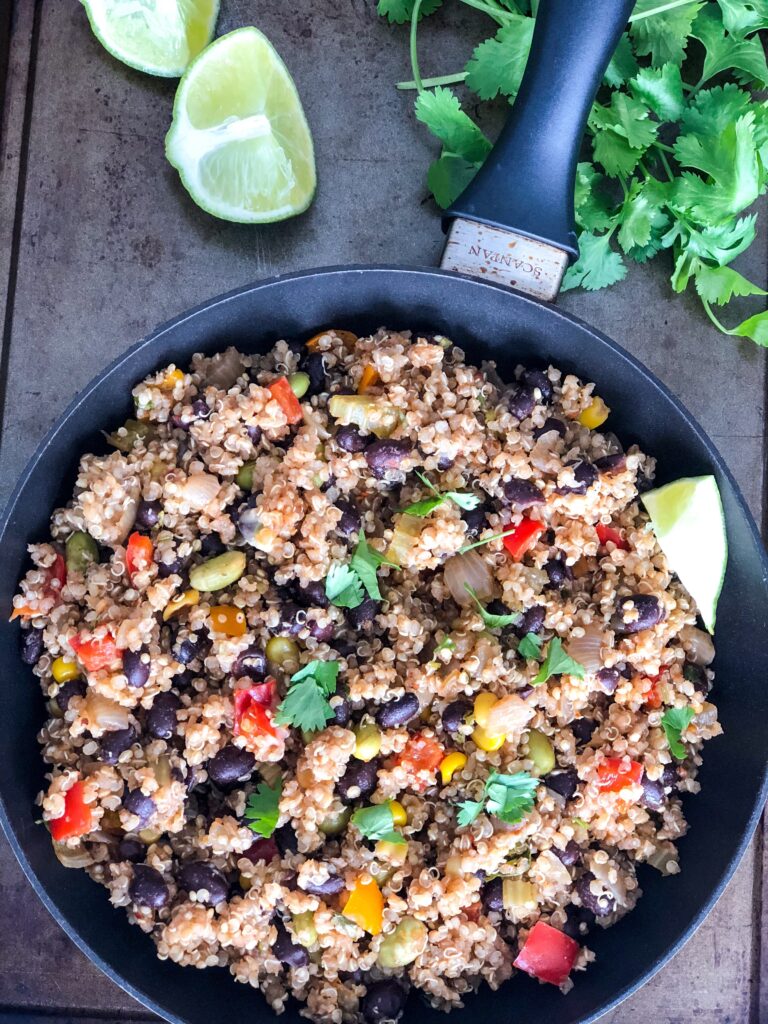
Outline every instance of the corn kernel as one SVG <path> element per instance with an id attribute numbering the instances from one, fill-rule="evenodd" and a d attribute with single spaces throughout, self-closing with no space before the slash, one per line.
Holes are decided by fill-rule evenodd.
<path id="1" fill-rule="evenodd" d="M 595 429 L 602 425 L 607 419 L 610 413 L 610 409 L 600 396 L 593 398 L 591 403 L 579 416 L 579 422 L 584 426 L 591 430 Z"/>
<path id="2" fill-rule="evenodd" d="M 354 757 L 365 762 L 368 762 L 378 755 L 381 747 L 381 735 L 379 729 L 372 723 L 368 723 L 360 726 L 356 733 L 356 744 L 354 752 Z"/>
<path id="3" fill-rule="evenodd" d="M 386 862 L 391 866 L 402 866 L 407 858 L 408 851 L 408 847 L 407 843 L 395 843 L 385 840 L 377 840 L 374 850 L 375 856 L 381 860 Z"/>
<path id="4" fill-rule="evenodd" d="M 484 692 L 477 695 L 474 702 L 474 717 L 476 722 L 480 727 L 484 728 L 487 726 L 489 710 L 498 702 L 495 694 Z"/>
<path id="5" fill-rule="evenodd" d="M 175 598 L 168 603 L 163 611 L 163 620 L 168 621 L 176 612 L 185 607 L 198 605 L 200 597 L 199 592 L 195 589 L 189 589 L 179 596 Z"/>
<path id="6" fill-rule="evenodd" d="M 183 382 L 184 376 L 183 372 L 179 369 L 175 369 L 168 372 L 160 385 L 162 390 L 173 390 L 177 384 Z"/>
<path id="7" fill-rule="evenodd" d="M 62 657 L 55 659 L 52 665 L 52 672 L 54 680 L 59 683 L 63 683 L 80 677 L 80 671 L 76 663 Z"/>
<path id="8" fill-rule="evenodd" d="M 450 782 L 454 774 L 465 766 L 467 762 L 467 756 L 463 753 L 458 751 L 454 751 L 442 760 L 439 767 L 443 784 L 446 785 Z"/>
<path id="9" fill-rule="evenodd" d="M 407 814 L 405 809 L 399 801 L 393 800 L 388 801 L 388 802 L 393 818 L 393 823 L 397 826 L 402 826 L 407 824 Z"/>
<path id="10" fill-rule="evenodd" d="M 481 749 L 487 752 L 492 752 L 499 749 L 505 741 L 505 735 L 489 735 L 481 726 L 477 726 L 474 730 L 471 737 L 474 743 Z"/>

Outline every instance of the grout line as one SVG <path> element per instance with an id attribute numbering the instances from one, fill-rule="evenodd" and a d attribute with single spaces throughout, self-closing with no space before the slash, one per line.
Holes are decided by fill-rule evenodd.
<path id="1" fill-rule="evenodd" d="M 2 345 L 0 349 L 0 443 L 2 442 L 3 424 L 10 356 L 10 346 L 16 293 L 24 207 L 26 193 L 30 138 L 36 80 L 37 60 L 42 14 L 42 0 L 35 0 L 30 46 L 30 50 L 19 157 L 19 165 L 11 242 L 11 249 L 6 298 L 5 316 L 2 331 Z"/>
<path id="2" fill-rule="evenodd" d="M 12 24 L 13 4 L 9 3 L 0 14 L 0 70 L 0 112 L 5 110 L 10 74 L 10 43 Z M 2 128 L 0 123 L 0 132 Z"/>

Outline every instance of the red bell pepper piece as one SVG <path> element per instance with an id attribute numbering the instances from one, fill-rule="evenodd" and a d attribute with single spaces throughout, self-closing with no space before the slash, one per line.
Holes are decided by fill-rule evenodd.
<path id="1" fill-rule="evenodd" d="M 280 377 L 269 385 L 269 389 L 273 397 L 283 409 L 289 424 L 294 424 L 298 422 L 303 418 L 303 414 L 300 403 L 293 391 L 286 377 Z"/>
<path id="2" fill-rule="evenodd" d="M 69 640 L 70 646 L 87 671 L 92 672 L 113 667 L 122 661 L 122 657 L 111 632 L 107 632 L 103 637 L 94 637 L 86 632 L 77 635 Z"/>
<path id="3" fill-rule="evenodd" d="M 599 787 L 602 791 L 611 792 L 616 792 L 633 783 L 640 783 L 644 769 L 641 764 L 635 761 L 628 761 L 624 758 L 610 757 L 598 766 Z"/>
<path id="4" fill-rule="evenodd" d="M 630 546 L 617 528 L 599 523 L 594 526 L 601 546 L 606 546 L 608 542 L 612 542 L 618 549 L 628 551 L 630 550 Z"/>
<path id="5" fill-rule="evenodd" d="M 557 929 L 542 921 L 538 921 L 530 931 L 523 946 L 514 962 L 514 966 L 543 981 L 560 986 L 567 980 L 580 948 L 576 941 Z"/>
<path id="6" fill-rule="evenodd" d="M 670 667 L 668 664 L 661 665 L 659 673 L 654 676 L 646 676 L 651 685 L 644 698 L 644 704 L 653 709 L 657 709 L 661 707 L 663 702 L 659 690 L 658 685 L 662 676 Z"/>
<path id="7" fill-rule="evenodd" d="M 152 563 L 154 550 L 152 542 L 150 538 L 137 532 L 130 534 L 126 550 L 126 566 L 129 576 L 133 576 L 138 570 L 147 568 Z"/>
<path id="8" fill-rule="evenodd" d="M 433 772 L 437 770 L 444 756 L 443 749 L 437 740 L 418 732 L 409 739 L 398 759 L 398 763 L 414 771 L 424 770 Z"/>
<path id="9" fill-rule="evenodd" d="M 520 560 L 535 544 L 538 537 L 545 529 L 544 523 L 524 517 L 520 524 L 503 538 L 503 545 L 514 560 Z"/>
<path id="10" fill-rule="evenodd" d="M 274 700 L 276 692 L 276 681 L 270 677 L 265 683 L 259 684 L 246 689 L 237 690 L 234 695 L 235 714 L 234 719 L 234 735 L 248 737 L 265 733 L 274 736 L 278 735 L 273 723 L 274 711 Z"/>
<path id="11" fill-rule="evenodd" d="M 43 584 L 43 593 L 45 597 L 52 598 L 58 603 L 62 589 L 66 582 L 67 572 L 64 556 L 57 552 L 53 564 L 45 569 L 46 578 Z M 9 621 L 14 621 L 17 617 L 30 618 L 37 614 L 37 610 L 28 605 L 22 605 L 14 608 Z"/>
<path id="12" fill-rule="evenodd" d="M 62 816 L 49 822 L 50 833 L 53 839 L 58 842 L 68 839 L 83 836 L 92 830 L 92 807 L 84 802 L 84 785 L 83 781 L 78 781 L 65 793 L 65 810 Z"/>

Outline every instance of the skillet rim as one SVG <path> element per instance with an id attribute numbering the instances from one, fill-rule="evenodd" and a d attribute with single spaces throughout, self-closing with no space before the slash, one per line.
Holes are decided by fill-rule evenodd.
<path id="1" fill-rule="evenodd" d="M 39 462 L 58 433 L 104 380 L 168 332 L 201 314 L 252 292 L 311 278 L 343 280 L 373 273 L 392 279 L 384 292 L 395 290 L 397 279 L 404 276 L 462 282 L 482 292 L 487 289 L 513 296 L 527 305 L 544 309 L 554 324 L 555 318 L 578 327 L 625 362 L 633 372 L 674 405 L 688 429 L 700 442 L 719 471 L 730 485 L 735 502 L 745 519 L 752 541 L 759 554 L 764 586 L 768 589 L 768 556 L 758 527 L 736 481 L 718 449 L 681 400 L 649 369 L 620 345 L 579 317 L 512 288 L 433 267 L 384 264 L 333 265 L 270 276 L 218 295 L 164 322 L 116 357 L 76 395 L 46 432 L 27 462 L 0 515 L 0 552 L 3 544 L 6 530 L 22 491 L 37 470 Z M 747 825 L 716 884 L 683 933 L 638 977 L 615 992 L 598 1011 L 582 1019 L 581 1024 L 593 1024 L 645 985 L 675 956 L 699 928 L 719 900 L 750 844 L 768 796 L 768 757 L 767 753 Z M 43 905 L 71 941 L 112 981 L 144 1007 L 172 1024 L 188 1024 L 185 1020 L 136 987 L 105 961 L 67 920 L 59 915 L 56 902 L 31 865 L 11 824 L 0 787 L 0 826 L 25 876 Z"/>

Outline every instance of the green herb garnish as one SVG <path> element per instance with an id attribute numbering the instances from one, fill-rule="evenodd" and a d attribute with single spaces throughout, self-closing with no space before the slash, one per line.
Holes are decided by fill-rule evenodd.
<path id="1" fill-rule="evenodd" d="M 668 709 L 662 716 L 662 724 L 671 752 L 676 759 L 683 760 L 686 756 L 687 751 L 681 740 L 682 733 L 687 729 L 694 717 L 694 710 L 689 707 L 680 708 L 674 707 Z"/>
<path id="2" fill-rule="evenodd" d="M 381 840 L 402 846 L 406 842 L 402 835 L 394 830 L 394 819 L 392 811 L 388 804 L 379 804 L 359 809 L 351 817 L 351 823 L 355 825 L 364 837 L 373 841 Z"/>
<path id="3" fill-rule="evenodd" d="M 334 715 L 328 699 L 336 690 L 339 662 L 312 660 L 291 677 L 289 690 L 278 708 L 275 720 L 278 724 L 290 725 L 309 732 L 322 728 Z"/>
<path id="4" fill-rule="evenodd" d="M 521 639 L 518 645 L 518 653 L 522 656 L 529 659 L 538 659 L 541 653 L 542 639 L 536 634 L 529 632 Z"/>
<path id="5" fill-rule="evenodd" d="M 555 637 L 549 642 L 546 655 L 538 673 L 531 682 L 531 685 L 536 686 L 543 684 L 552 676 L 565 674 L 572 675 L 582 680 L 586 673 L 585 667 L 568 655 L 563 648 L 561 638 Z"/>
<path id="6" fill-rule="evenodd" d="M 368 545 L 362 528 L 359 534 L 358 544 L 348 565 L 338 564 L 332 566 L 326 578 L 325 589 L 326 595 L 331 603 L 340 608 L 356 608 L 363 602 L 365 593 L 372 599 L 381 600 L 382 596 L 378 585 L 377 572 L 379 566 L 384 565 L 398 569 L 396 564 L 388 561 Z"/>
<path id="7" fill-rule="evenodd" d="M 501 774 L 493 770 L 487 777 L 482 798 L 477 801 L 464 801 L 459 804 L 458 825 L 465 826 L 471 824 L 483 810 L 512 825 L 522 820 L 524 816 L 533 809 L 536 790 L 540 781 L 526 772 L 520 772 L 510 775 Z"/>
<path id="8" fill-rule="evenodd" d="M 585 820 L 579 817 L 574 817 L 570 820 L 572 820 L 573 824 L 580 827 L 587 828 L 589 824 Z"/>
<path id="9" fill-rule="evenodd" d="M 447 650 L 452 651 L 456 649 L 456 644 L 454 640 L 447 636 L 435 647 L 434 653 L 438 653 L 443 650 Z"/>
<path id="10" fill-rule="evenodd" d="M 690 0 L 638 0 L 605 74 L 599 101 L 592 105 L 585 142 L 585 160 L 578 165 L 575 198 L 581 258 L 566 273 L 563 290 L 579 286 L 591 290 L 608 287 L 626 278 L 628 261 L 642 264 L 663 252 L 668 253 L 672 290 L 683 293 L 692 283 L 709 318 L 720 331 L 768 346 L 768 311 L 762 310 L 730 328 L 713 311 L 738 296 L 766 293 L 729 266 L 756 238 L 756 214 L 747 212 L 768 187 L 768 161 L 765 154 L 765 103 L 751 91 L 768 89 L 768 66 L 760 31 L 768 28 L 765 0 L 719 0 L 707 3 Z M 397 84 L 400 89 L 416 89 L 415 115 L 441 143 L 441 153 L 428 169 L 427 183 L 439 207 L 448 208 L 474 177 L 490 151 L 491 142 L 467 112 L 501 96 L 514 102 L 529 54 L 537 3 L 532 0 L 461 0 L 491 17 L 489 36 L 477 46 L 464 67 L 423 79 L 419 66 L 418 20 L 440 8 L 441 0 L 378 0 L 378 12 L 396 24 L 410 21 L 412 80 Z M 460 83 L 472 91 L 464 109 L 448 86 Z"/>
<path id="11" fill-rule="evenodd" d="M 520 619 L 520 613 L 500 614 L 494 614 L 487 611 L 480 601 L 475 590 L 469 584 L 465 583 L 465 588 L 474 602 L 481 617 L 485 625 L 489 628 L 503 628 L 517 623 Z"/>
<path id="12" fill-rule="evenodd" d="M 487 537 L 464 546 L 459 550 L 459 554 L 463 554 L 478 547 L 483 546 L 495 540 L 501 539 L 516 532 L 519 526 L 514 526 L 507 530 Z"/>
<path id="13" fill-rule="evenodd" d="M 356 608 L 363 602 L 363 592 L 362 581 L 349 565 L 337 564 L 332 566 L 326 578 L 325 591 L 327 597 L 331 603 L 340 608 Z"/>
<path id="14" fill-rule="evenodd" d="M 449 500 L 464 510 L 473 510 L 480 504 L 481 498 L 475 494 L 469 493 L 452 491 L 442 492 L 424 475 L 416 470 L 416 474 L 425 486 L 433 492 L 433 496 L 413 504 L 402 510 L 404 514 L 420 518 L 425 517 Z"/>
<path id="15" fill-rule="evenodd" d="M 282 780 L 278 779 L 274 789 L 263 781 L 258 784 L 257 790 L 249 796 L 244 814 L 248 827 L 258 834 L 265 838 L 271 837 L 276 827 L 279 816 L 279 803 L 282 791 Z"/>

